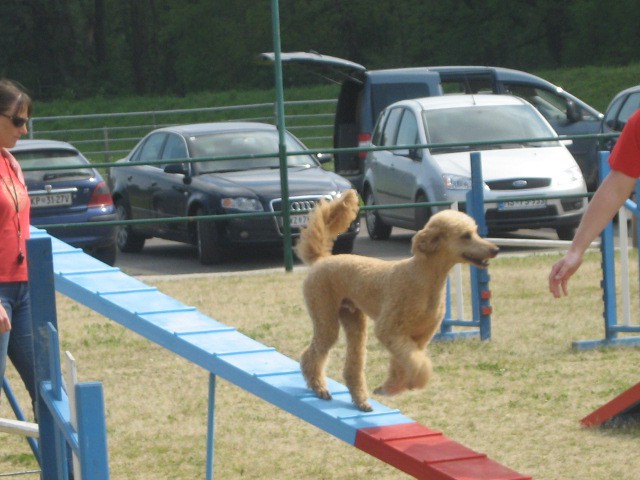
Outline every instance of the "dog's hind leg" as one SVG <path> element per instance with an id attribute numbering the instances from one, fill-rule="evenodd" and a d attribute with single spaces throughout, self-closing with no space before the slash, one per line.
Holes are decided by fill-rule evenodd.
<path id="1" fill-rule="evenodd" d="M 346 355 L 343 373 L 345 381 L 354 402 L 358 409 L 365 411 L 372 411 L 372 408 L 368 401 L 369 394 L 366 383 L 365 372 L 366 356 L 367 334 L 367 318 L 361 310 L 353 308 L 343 307 L 340 311 L 340 320 L 345 332 L 346 340 Z"/>
<path id="2" fill-rule="evenodd" d="M 313 323 L 313 336 L 310 344 L 302 353 L 300 362 L 303 375 L 309 388 L 313 390 L 319 398 L 328 400 L 332 398 L 327 386 L 325 370 L 330 350 L 337 341 L 339 333 L 338 309 L 329 305 L 323 305 L 318 302 L 314 304 L 309 304 L 309 310 Z"/>

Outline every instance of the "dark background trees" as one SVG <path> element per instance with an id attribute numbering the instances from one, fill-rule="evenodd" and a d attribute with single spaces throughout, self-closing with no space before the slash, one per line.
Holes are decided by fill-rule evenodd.
<path id="1" fill-rule="evenodd" d="M 263 0 L 2 0 L 3 12 L 0 18 L 0 75 L 19 80 L 40 100 L 59 97 L 80 98 L 101 95 L 185 94 L 200 91 L 271 87 L 272 72 L 254 63 L 257 53 L 272 50 L 271 1 Z M 624 0 L 608 3 L 596 0 L 389 0 L 280 0 L 282 51 L 310 50 L 354 60 L 371 68 L 452 64 L 485 64 L 531 70 L 592 65 L 623 65 L 640 61 L 640 28 L 640 12 L 634 0 Z"/>

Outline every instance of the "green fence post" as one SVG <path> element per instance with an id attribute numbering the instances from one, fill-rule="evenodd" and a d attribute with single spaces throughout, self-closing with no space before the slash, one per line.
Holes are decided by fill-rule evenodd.
<path id="1" fill-rule="evenodd" d="M 291 271 L 293 267 L 292 240 L 291 236 L 290 215 L 287 162 L 287 155 L 285 141 L 285 126 L 284 103 L 282 76 L 279 12 L 278 0 L 272 0 L 272 20 L 273 38 L 275 57 L 274 67 L 276 94 L 276 102 L 277 124 L 279 135 L 279 150 L 281 181 L 282 205 L 282 214 L 284 242 L 284 253 L 285 267 L 286 271 Z"/>

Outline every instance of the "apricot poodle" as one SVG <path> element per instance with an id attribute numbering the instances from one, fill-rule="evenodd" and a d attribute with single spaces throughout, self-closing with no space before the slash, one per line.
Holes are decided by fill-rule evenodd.
<path id="1" fill-rule="evenodd" d="M 451 210 L 445 210 L 433 215 L 424 227 L 413 236 L 411 249 L 413 256 L 399 261 L 388 261 L 351 254 L 331 255 L 332 246 L 338 234 L 345 231 L 358 214 L 358 198 L 355 191 L 350 190 L 337 199 L 319 203 L 310 214 L 309 225 L 302 232 L 295 249 L 298 257 L 311 267 L 303 285 L 304 299 L 313 324 L 313 333 L 310 345 L 302 352 L 301 367 L 307 384 L 320 398 L 331 399 L 326 380 L 325 368 L 330 350 L 337 341 L 341 324 L 345 332 L 347 349 L 343 375 L 353 401 L 360 410 L 372 411 L 365 375 L 367 332 L 367 317 L 373 318 L 375 335 L 391 354 L 388 378 L 373 392 L 384 395 L 394 395 L 409 389 L 423 388 L 428 382 L 432 368 L 426 353 L 426 346 L 438 329 L 445 313 L 445 290 L 448 273 L 456 263 L 469 263 L 485 269 L 489 260 L 498 254 L 498 247 L 478 235 L 475 221 L 466 214 Z"/>

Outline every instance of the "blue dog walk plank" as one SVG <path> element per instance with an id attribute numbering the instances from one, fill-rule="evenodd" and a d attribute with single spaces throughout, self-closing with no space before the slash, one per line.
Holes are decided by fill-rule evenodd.
<path id="1" fill-rule="evenodd" d="M 233 331 L 235 328 L 215 320 L 203 314 L 197 310 L 193 310 L 185 312 L 168 312 L 162 315 L 140 315 L 142 319 L 153 322 L 156 326 L 165 330 L 177 336 L 186 336 L 191 334 L 195 334 L 220 331 Z"/>
<path id="2" fill-rule="evenodd" d="M 138 280 L 104 264 L 83 252 L 51 237 L 53 254 L 54 278 L 56 287 L 60 292 L 172 351 L 285 410 L 353 445 L 358 429 L 412 423 L 413 421 L 398 412 L 372 400 L 373 412 L 361 412 L 354 406 L 347 388 L 333 379 L 326 380 L 334 398 L 330 401 L 318 398 L 306 385 L 298 362 L 218 321 L 206 316 L 193 307 L 187 306 Z M 32 237 L 49 235 L 32 227 Z"/>

